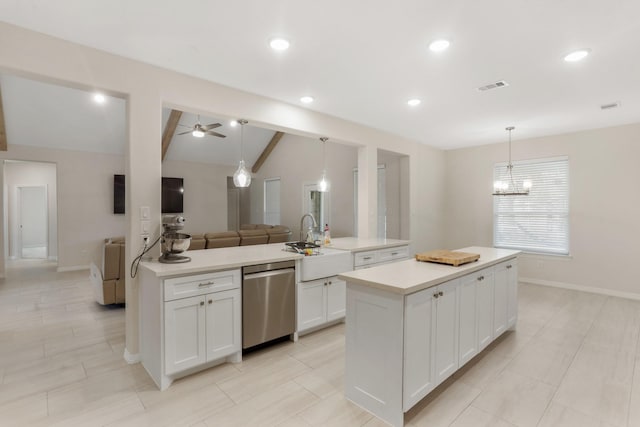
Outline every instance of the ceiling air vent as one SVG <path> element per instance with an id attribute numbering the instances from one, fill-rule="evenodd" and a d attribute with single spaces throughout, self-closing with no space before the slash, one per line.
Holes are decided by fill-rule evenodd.
<path id="1" fill-rule="evenodd" d="M 604 104 L 600 106 L 601 110 L 606 110 L 616 108 L 620 106 L 620 103 L 618 102 L 614 102 L 612 103 Z"/>
<path id="2" fill-rule="evenodd" d="M 506 81 L 501 80 L 497 82 L 483 86 L 479 87 L 478 90 L 481 91 L 485 91 L 498 88 L 505 87 L 509 85 Z"/>

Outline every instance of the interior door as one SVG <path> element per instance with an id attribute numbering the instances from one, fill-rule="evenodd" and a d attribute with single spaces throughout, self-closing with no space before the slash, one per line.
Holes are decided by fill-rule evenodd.
<path id="1" fill-rule="evenodd" d="M 47 199 L 47 191 L 45 186 L 25 186 L 23 187 L 18 187 L 19 197 L 19 233 L 20 237 L 19 241 L 20 247 L 19 253 L 22 258 L 47 258 L 48 246 L 48 222 Z"/>

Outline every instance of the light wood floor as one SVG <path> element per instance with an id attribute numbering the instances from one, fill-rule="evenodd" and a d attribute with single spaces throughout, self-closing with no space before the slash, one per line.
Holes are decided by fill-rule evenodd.
<path id="1" fill-rule="evenodd" d="M 175 382 L 165 393 L 157 390 L 140 364 L 128 366 L 124 361 L 124 309 L 99 307 L 93 300 L 87 272 L 55 273 L 55 266 L 36 262 L 23 262 L 8 269 L 8 278 L 0 281 L 0 425 L 121 426 L 383 426 L 382 422 L 346 401 L 343 396 L 344 352 L 344 324 L 302 337 L 298 343 L 284 343 L 247 357 L 240 365 L 226 364 Z M 432 393 L 406 415 L 406 424 L 413 426 L 577 426 L 640 426 L 640 355 L 638 341 L 640 329 L 640 302 L 530 285 L 520 285 L 520 316 L 516 332 L 509 332 Z"/>

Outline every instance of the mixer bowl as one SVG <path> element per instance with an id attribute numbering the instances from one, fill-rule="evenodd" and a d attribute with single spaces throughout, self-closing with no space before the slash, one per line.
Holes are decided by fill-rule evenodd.
<path id="1" fill-rule="evenodd" d="M 185 251 L 189 248 L 191 240 L 191 235 L 182 233 L 164 233 L 162 240 L 162 250 L 161 248 L 163 254 L 177 254 L 181 253 Z"/>

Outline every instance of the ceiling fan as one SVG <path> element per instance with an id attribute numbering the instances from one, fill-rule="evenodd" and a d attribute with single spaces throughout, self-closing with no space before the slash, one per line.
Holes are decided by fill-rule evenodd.
<path id="1" fill-rule="evenodd" d="M 193 126 L 188 126 L 180 124 L 180 126 L 187 127 L 191 129 L 191 130 L 180 133 L 177 135 L 182 135 L 190 133 L 195 137 L 201 138 L 206 135 L 210 135 L 222 138 L 224 138 L 227 136 L 213 131 L 211 130 L 219 127 L 222 125 L 219 123 L 214 123 L 206 125 L 200 125 L 200 116 L 198 115 L 197 123 Z"/>

